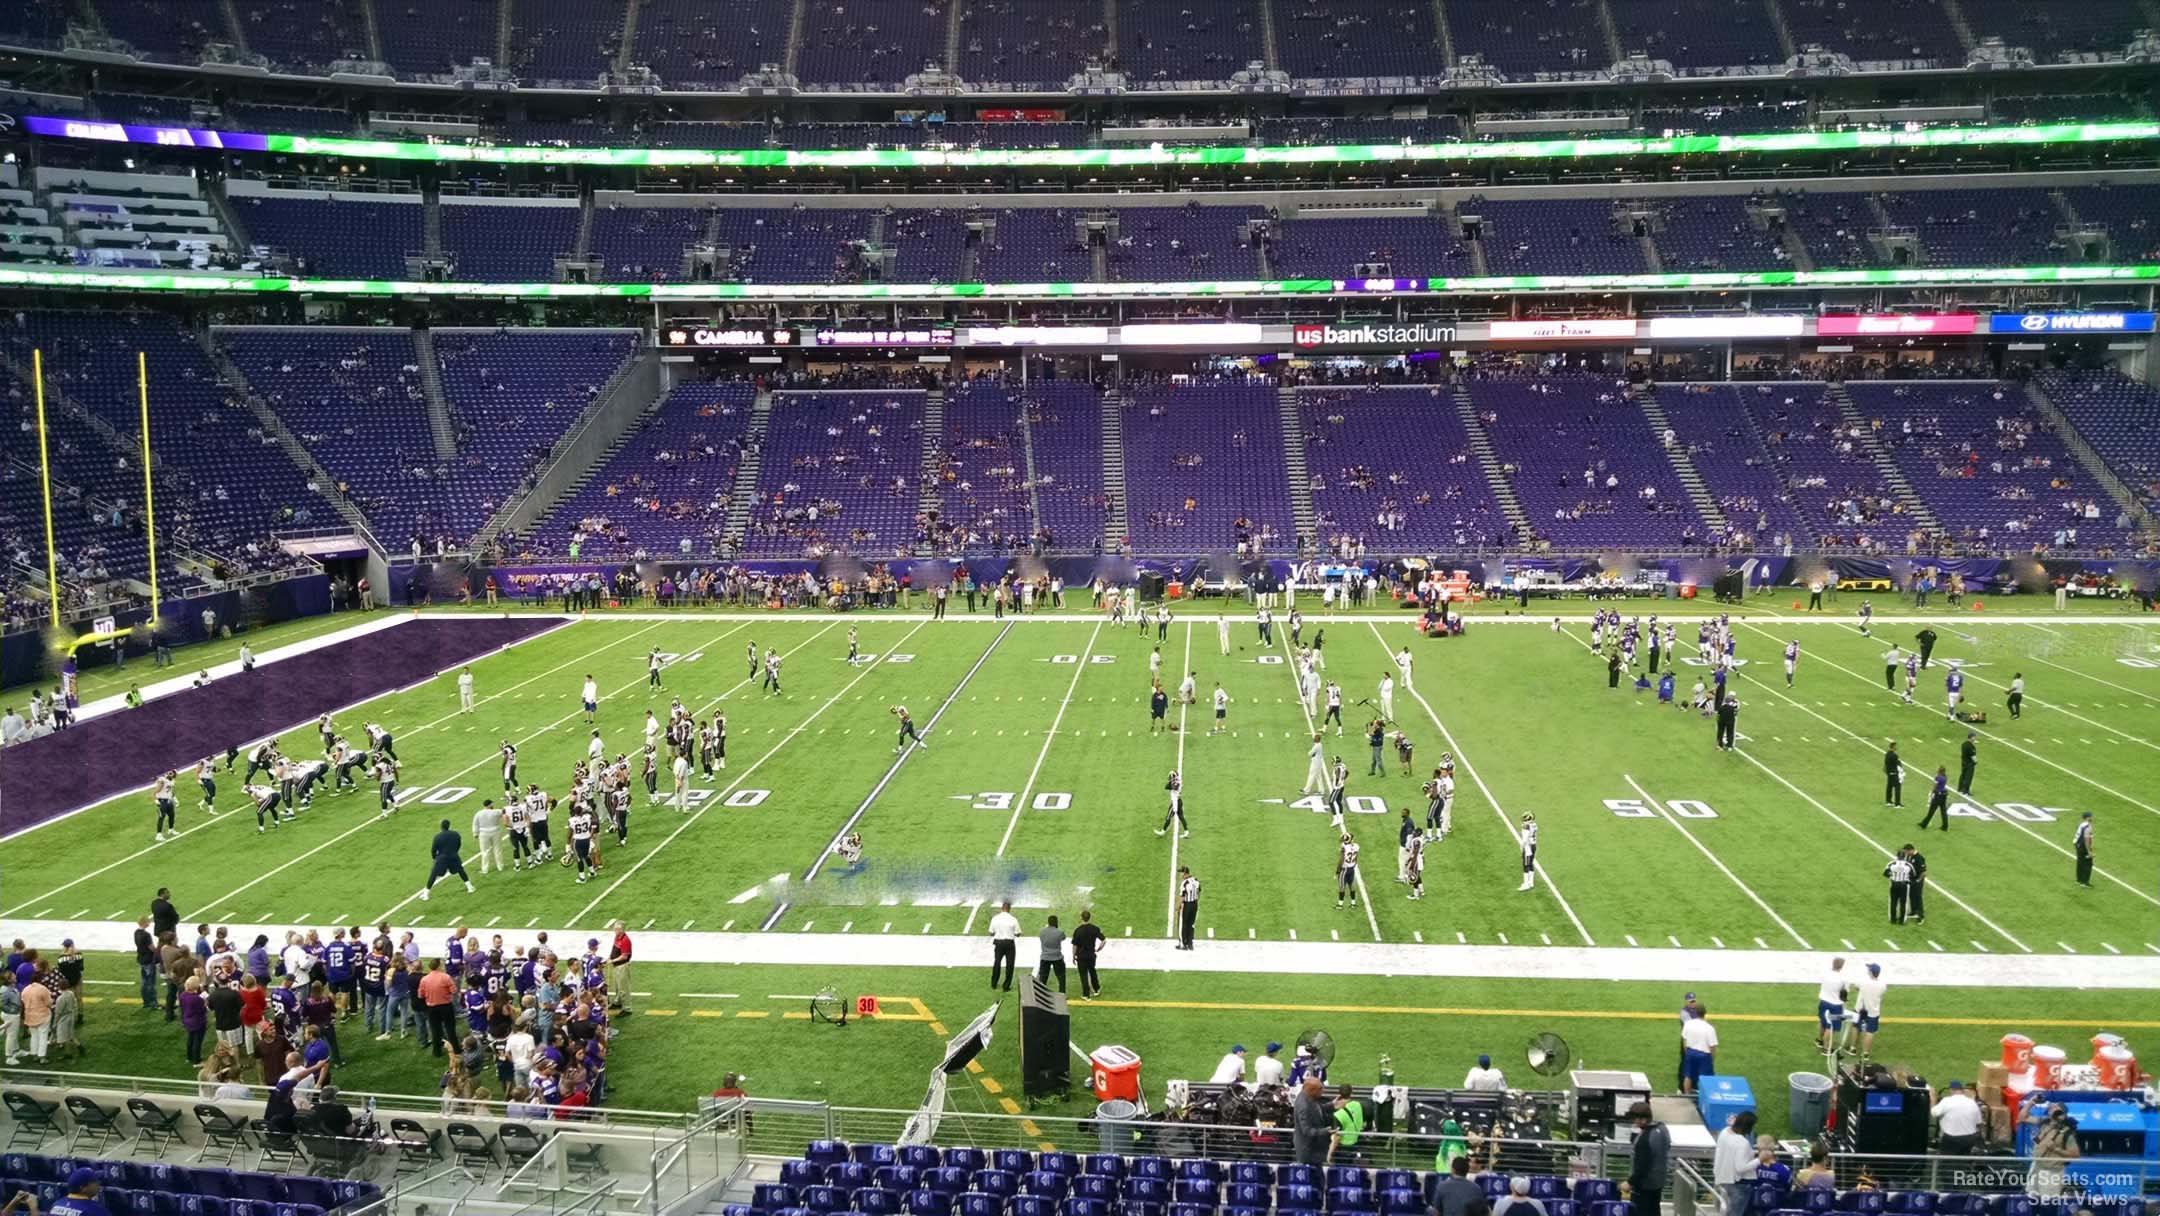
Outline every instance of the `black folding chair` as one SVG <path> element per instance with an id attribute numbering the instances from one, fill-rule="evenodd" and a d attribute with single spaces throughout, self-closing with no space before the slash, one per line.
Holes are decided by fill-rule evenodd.
<path id="1" fill-rule="evenodd" d="M 68 1153 L 84 1154 L 84 1141 L 90 1141 L 89 1155 L 99 1155 L 112 1146 L 124 1142 L 126 1137 L 119 1128 L 119 1109 L 105 1107 L 80 1094 L 69 1094 L 62 1101 L 76 1128 L 68 1143 Z"/>
<path id="2" fill-rule="evenodd" d="M 305 1160 L 294 1132 L 272 1130 L 261 1118 L 251 1121 L 250 1128 L 259 1138 L 261 1146 L 256 1168 L 265 1172 L 304 1172 Z"/>
<path id="3" fill-rule="evenodd" d="M 531 1127 L 521 1123 L 505 1122 L 499 1126 L 497 1139 L 503 1151 L 507 1164 L 513 1172 L 533 1159 L 543 1150 L 547 1142 L 547 1137 L 534 1131 Z"/>
<path id="4" fill-rule="evenodd" d="M 296 1137 L 312 1173 L 324 1178 L 341 1179 L 349 1177 L 353 1169 L 365 1155 L 366 1141 L 350 1137 L 339 1137 L 317 1133 L 302 1133 Z"/>
<path id="5" fill-rule="evenodd" d="M 0 1103 L 4 1103 L 9 1112 L 12 1125 L 6 1150 L 11 1151 L 21 1148 L 37 1149 L 49 1137 L 62 1134 L 62 1129 L 56 1117 L 59 1109 L 58 1103 L 47 1103 L 19 1091 L 0 1091 Z"/>
<path id="6" fill-rule="evenodd" d="M 229 1167 L 236 1166 L 240 1152 L 250 1151 L 255 1147 L 246 1125 L 211 1103 L 197 1103 L 192 1110 L 204 1137 L 204 1147 L 199 1156 L 199 1162 L 207 1165 L 214 1157 Z"/>
<path id="7" fill-rule="evenodd" d="M 460 1121 L 447 1123 L 444 1133 L 456 1163 L 460 1168 L 477 1169 L 484 1173 L 494 1168 L 498 1163 L 494 1151 L 496 1140 L 474 1124 Z"/>
<path id="8" fill-rule="evenodd" d="M 168 1111 L 148 1099 L 137 1096 L 125 1100 L 126 1109 L 136 1123 L 137 1134 L 133 1155 L 157 1157 L 168 1147 L 181 1144 L 182 1136 L 179 1128 L 180 1110 Z"/>
<path id="9" fill-rule="evenodd" d="M 390 1125 L 390 1137 L 398 1152 L 395 1174 L 400 1176 L 414 1172 L 425 1172 L 440 1162 L 441 1156 L 433 1134 L 415 1120 L 401 1117 L 392 1119 Z"/>

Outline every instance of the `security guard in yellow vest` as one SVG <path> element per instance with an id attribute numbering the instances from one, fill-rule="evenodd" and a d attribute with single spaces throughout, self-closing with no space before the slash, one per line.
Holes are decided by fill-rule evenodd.
<path id="1" fill-rule="evenodd" d="M 1336 1127 L 1331 1137 L 1329 1160 L 1333 1161 L 1338 1150 L 1351 1150 L 1351 1156 L 1366 1125 L 1366 1116 L 1363 1103 L 1352 1096 L 1352 1087 L 1344 1083 L 1338 1090 L 1333 1106 L 1333 1117 Z"/>

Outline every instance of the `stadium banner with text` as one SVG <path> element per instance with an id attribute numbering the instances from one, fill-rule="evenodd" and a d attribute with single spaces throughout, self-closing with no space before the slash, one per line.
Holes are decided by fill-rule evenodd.
<path id="1" fill-rule="evenodd" d="M 669 349 L 708 349 L 790 347 L 797 345 L 795 331 L 787 328 L 714 328 L 679 326 L 669 326 L 659 330 L 657 345 Z"/>
<path id="2" fill-rule="evenodd" d="M 1638 321 L 1634 318 L 1589 318 L 1491 322 L 1488 328 L 1489 339 L 1496 341 L 1535 340 L 1541 341 L 1560 340 L 1631 339 L 1638 334 Z"/>
<path id="3" fill-rule="evenodd" d="M 2160 263 L 1980 268 L 1913 268 L 1854 270 L 1490 276 L 1374 281 L 1309 279 L 1124 282 L 897 284 L 592 283 L 429 281 L 277 277 L 243 272 L 0 266 L 0 287 L 87 291 L 280 294 L 355 297 L 426 297 L 492 299 L 634 299 L 642 302 L 833 301 L 967 301 L 983 299 L 1171 299 L 1198 297 L 1346 296 L 1377 283 L 1405 284 L 1391 291 L 1405 295 L 1734 290 L 1797 290 L 1862 287 L 1896 288 L 2150 283 L 2160 280 Z"/>
<path id="4" fill-rule="evenodd" d="M 34 135 L 88 141 L 408 161 L 632 167 L 834 168 L 1099 168 L 1169 166 L 1245 166 L 1611 158 L 2055 145 L 2160 139 L 2160 122 L 2140 121 L 1641 137 L 1618 137 L 1420 144 L 1178 147 L 1157 144 L 1085 149 L 925 148 L 905 149 L 716 149 L 571 147 L 387 140 L 296 134 L 243 132 L 32 115 L 20 119 L 25 130 Z"/>
<path id="5" fill-rule="evenodd" d="M 1817 335 L 1827 337 L 1856 337 L 1945 336 L 1970 335 L 1978 332 L 1979 315 L 1975 314 L 1864 314 L 1840 316 L 1824 316 L 1817 319 Z"/>
<path id="6" fill-rule="evenodd" d="M 1764 316 L 1655 317 L 1647 320 L 1644 336 L 1653 340 L 1715 339 L 1795 337 L 1804 335 L 1806 318 L 1798 315 Z"/>
<path id="7" fill-rule="evenodd" d="M 811 340 L 807 345 L 824 348 L 915 347 L 949 347 L 955 345 L 955 334 L 951 329 L 914 328 L 910 329 L 871 329 L 867 330 L 821 329 L 809 332 Z"/>
<path id="8" fill-rule="evenodd" d="M 2156 327 L 2156 314 L 2152 312 L 2059 312 L 2055 313 L 1995 313 L 1988 316 L 1987 332 L 2000 335 L 2026 335 L 2152 333 Z"/>
<path id="9" fill-rule="evenodd" d="M 1298 323 L 1292 327 L 1292 343 L 1300 351 L 1339 349 L 1425 347 L 1459 342 L 1457 325 L 1441 323 L 1369 323 Z"/>

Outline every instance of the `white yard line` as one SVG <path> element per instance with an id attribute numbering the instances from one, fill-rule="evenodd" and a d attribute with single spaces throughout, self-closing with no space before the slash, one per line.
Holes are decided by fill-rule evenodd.
<path id="1" fill-rule="evenodd" d="M 1871 739 L 1815 711 L 1771 684 L 1743 674 L 1743 678 L 1761 687 L 1802 712 L 1863 745 L 1873 745 Z M 1997 821 L 2009 824 L 2041 844 L 2066 858 L 2074 858 L 2075 854 L 2018 820 L 1998 814 Z M 2096 865 L 2095 872 L 2150 903 L 2160 906 L 2160 899 Z M 1931 779 L 1922 767 L 1901 758 L 1901 765 L 1923 781 Z"/>
<path id="2" fill-rule="evenodd" d="M 1623 779 L 1663 818 L 1677 830 L 1721 872 L 1782 929 L 1804 950 L 1813 949 L 1809 942 L 1690 831 L 1687 827 L 1630 775 L 1623 774 Z"/>
<path id="3" fill-rule="evenodd" d="M 818 857 L 805 871 L 804 881 L 814 880 L 839 845 L 854 828 L 896 775 L 906 760 L 921 748 L 920 738 L 896 756 L 886 772 L 876 783 L 855 810 L 833 835 Z M 1010 632 L 1012 627 L 1008 622 L 998 632 L 944 701 L 922 726 L 919 736 L 927 736 L 933 732 L 938 722 Z"/>
<path id="4" fill-rule="evenodd" d="M 2011 750 L 2027 756 L 2126 803 L 2152 814 L 2160 815 L 2160 808 L 2146 803 L 2032 750 L 1994 733 L 1982 725 L 1952 721 L 1946 715 L 1943 721 L 1952 729 L 1969 729 Z M 1843 666 L 1818 654 L 1814 660 L 1842 672 L 1873 687 L 1880 687 L 1865 675 Z M 1775 635 L 1756 626 L 1748 626 L 1775 639 Z"/>
<path id="5" fill-rule="evenodd" d="M 221 907 L 235 896 L 288 869 L 338 844 L 361 831 L 396 819 L 395 809 L 391 816 L 371 815 L 361 822 L 287 861 L 250 879 L 247 883 L 204 905 L 202 909 L 186 918 L 192 920 L 207 916 L 211 910 Z M 499 752 L 491 751 L 484 757 L 449 776 L 419 787 L 423 791 L 438 789 L 468 774 L 498 762 Z M 564 715 L 543 728 L 530 732 L 515 741 L 520 744 L 538 738 L 582 713 L 581 708 Z M 643 683 L 644 676 L 629 681 L 608 694 L 612 696 Z M 607 646 L 582 654 L 565 667 L 589 662 L 591 655 Z M 737 626 L 718 635 L 706 645 L 713 645 L 741 628 Z M 633 634 L 609 644 L 616 645 L 638 635 Z M 387 920 L 390 914 L 386 912 L 378 921 Z"/>
<path id="6" fill-rule="evenodd" d="M 2160 696 L 2102 678 L 2069 666 L 2056 663 L 2027 651 L 2025 657 L 2032 661 L 2103 685 L 2148 701 L 2160 703 Z"/>
<path id="7" fill-rule="evenodd" d="M 842 699 L 862 680 L 886 664 L 882 658 L 878 662 L 867 664 L 840 689 L 803 720 L 784 734 L 770 749 L 735 776 L 725 791 L 709 799 L 650 851 L 644 855 L 573 917 L 573 921 L 581 921 L 670 844 L 697 823 L 709 809 L 719 805 L 753 773 L 799 735 L 814 721 Z M 926 622 L 917 624 L 886 650 L 888 654 L 911 638 Z M 794 649 L 800 650 L 836 626 L 835 621 Z M 751 682 L 747 677 L 735 687 Z"/>
<path id="8" fill-rule="evenodd" d="M 146 792 L 153 787 L 151 782 L 110 795 L 43 819 L 0 838 L 1 844 L 89 811 L 95 810 L 132 793 Z M 406 683 L 337 707 L 330 712 L 334 718 L 374 702 L 413 691 L 440 679 L 447 669 L 441 669 Z M 373 627 L 344 630 L 297 642 L 283 649 L 289 657 L 376 632 L 385 627 L 379 624 Z M 558 626 L 502 645 L 473 656 L 467 663 L 483 662 L 524 644 L 557 634 L 562 627 Z M 311 718 L 241 742 L 240 749 L 245 752 L 264 742 L 307 726 Z M 238 668 L 236 661 L 232 666 L 232 672 L 237 674 Z M 170 691 L 186 691 L 182 687 Z"/>
<path id="9" fill-rule="evenodd" d="M 1308 736 L 1320 733 L 1312 712 L 1304 695 L 1298 669 L 1296 652 L 1289 642 L 1288 631 L 1284 629 L 1281 640 L 1287 658 L 1284 665 L 1293 680 L 1296 701 L 1305 720 Z M 1358 896 L 1364 907 L 1374 942 L 1383 940 L 1371 898 L 1363 877 L 1363 870 L 1361 865 L 1356 872 Z M 1324 794 L 1332 795 L 1336 788 L 1330 765 L 1324 775 Z M 1346 817 L 1343 831 L 1350 831 Z M 1317 701 L 1320 694 L 1317 689 L 1313 697 Z"/>
<path id="10" fill-rule="evenodd" d="M 1183 824 L 1173 822 L 1168 833 L 1170 841 L 1168 869 L 1168 903 L 1166 925 L 1166 937 L 1176 938 L 1178 928 L 1179 884 L 1177 874 L 1179 867 L 1180 839 L 1183 833 Z M 1176 767 L 1182 777 L 1186 742 L 1188 704 L 1180 697 Z M 1190 672 L 1193 626 L 1189 619 L 1186 623 L 1184 654 L 1180 673 Z M 1180 687 L 1185 677 L 1182 673 L 1178 678 Z"/>
<path id="11" fill-rule="evenodd" d="M 1448 749 L 1465 772 L 1478 787 L 1511 839 L 1520 846 L 1520 838 L 1505 809 L 1468 759 L 1464 750 L 1423 696 L 1413 687 L 1406 684 L 1402 687 L 1420 704 L 1448 744 Z M 1534 864 L 1533 869 L 1581 937 L 1586 946 L 1595 946 L 1594 939 L 1540 861 Z M 1385 640 L 1375 625 L 1372 629 L 1384 652 L 1391 654 Z"/>
<path id="12" fill-rule="evenodd" d="M 1098 620 L 1075 666 L 1074 673 L 1025 783 L 1016 800 L 1011 818 L 996 851 L 996 856 L 1004 856 L 1022 815 L 1027 807 L 1040 772 L 1081 676 L 1088 668 L 1093 647 L 1102 629 L 1102 622 Z"/>
<path id="13" fill-rule="evenodd" d="M 163 849 L 167 845 L 154 845 L 136 851 L 113 862 L 83 874 L 58 887 L 20 905 L 6 910 L 4 914 L 9 915 L 20 913 L 23 909 L 40 900 L 48 898 L 61 892 Z M 585 652 L 574 658 L 510 686 L 481 700 L 498 699 L 519 688 L 569 667 L 587 661 L 591 655 L 641 635 L 658 626 L 652 625 L 634 632 L 612 642 L 590 651 Z M 197 823 L 179 833 L 181 837 L 227 822 L 244 822 L 247 816 L 236 808 Z M 439 672 L 422 680 L 343 707 L 333 712 L 333 718 L 338 714 L 347 713 L 382 697 L 393 696 L 432 681 L 440 675 Z M 286 733 L 304 728 L 309 723 L 300 721 L 273 734 L 263 736 L 259 739 L 250 741 L 242 747 L 243 753 L 264 740 L 278 737 Z M 554 635 L 558 631 L 552 630 L 523 640 L 527 642 Z M 482 658 L 502 653 L 513 646 L 523 644 L 521 641 L 499 649 Z M 24 830 L 24 832 L 33 831 L 38 827 L 58 821 L 61 816 Z M 106 802 L 100 802 L 92 806 L 103 806 Z M 126 797 L 125 793 L 115 797 Z"/>

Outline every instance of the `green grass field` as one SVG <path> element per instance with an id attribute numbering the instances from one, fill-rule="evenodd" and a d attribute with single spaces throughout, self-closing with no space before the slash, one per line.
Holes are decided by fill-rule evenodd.
<path id="1" fill-rule="evenodd" d="M 372 791 L 326 798 L 285 829 L 258 836 L 252 814 L 203 815 L 183 788 L 180 839 L 152 847 L 147 798 L 134 794 L 0 843 L 0 916 L 45 921 L 130 922 L 164 884 L 187 920 L 252 925 L 463 924 L 515 940 L 529 927 L 811 934 L 819 941 L 981 933 L 996 899 L 1013 898 L 1027 927 L 1087 907 L 1117 943 L 1167 936 L 1176 865 L 1202 877 L 1204 951 L 1261 950 L 1272 942 L 1699 950 L 1699 981 L 1625 983 L 1541 978 L 1125 972 L 1075 1022 L 1080 1047 L 1122 1040 L 1147 1056 L 1150 1081 L 1206 1073 L 1225 1046 L 1329 1027 L 1357 1079 L 1387 1050 L 1407 1079 L 1448 1084 L 1479 1048 L 1516 1060 L 1521 1039 L 1552 1021 L 1596 1064 L 1670 1072 L 1672 1011 L 1685 988 L 1737 1015 L 1721 1070 L 1754 1074 L 1759 1095 L 1806 1065 L 1814 962 L 1780 985 L 1734 984 L 1722 958 L 1766 951 L 1843 952 L 1896 965 L 1897 954 L 1984 956 L 2039 970 L 2159 957 L 2160 631 L 2130 614 L 1940 616 L 1936 659 L 1968 663 L 1967 701 L 1988 709 L 1973 796 L 1923 841 L 1933 880 L 1925 924 L 1886 924 L 1883 855 L 1917 836 L 1928 774 L 1958 758 L 1935 670 L 1911 707 L 1883 692 L 1880 653 L 1919 626 L 1881 621 L 1872 640 L 1850 628 L 1851 610 L 1789 622 L 1781 601 L 1741 627 L 1741 747 L 1717 752 L 1710 721 L 1606 682 L 1575 608 L 1503 624 L 1486 605 L 1463 640 L 1415 643 L 1417 688 L 1395 693 L 1397 720 L 1417 745 L 1415 773 L 1369 776 L 1361 727 L 1390 653 L 1412 639 L 1407 618 L 1309 619 L 1326 633 L 1326 675 L 1344 686 L 1351 828 L 1364 846 L 1365 902 L 1336 908 L 1329 818 L 1300 804 L 1310 728 L 1283 647 L 1262 648 L 1245 609 L 1233 614 L 1231 654 L 1220 654 L 1212 610 L 1185 608 L 1163 640 L 1079 614 L 1014 621 L 794 615 L 586 620 L 475 664 L 480 708 L 460 716 L 449 677 L 368 706 L 396 732 L 409 801 L 378 819 Z M 911 1104 L 935 1050 L 929 1031 L 895 1020 L 830 1031 L 786 1018 L 782 995 L 822 986 L 912 998 L 955 1029 L 987 995 L 969 968 L 881 967 L 878 941 L 836 947 L 852 965 L 652 964 L 637 982 L 675 1015 L 632 1020 L 616 1101 L 643 1107 L 681 1107 L 726 1068 L 747 1068 L 761 1094 Z M 562 868 L 481 878 L 477 895 L 442 886 L 428 905 L 415 900 L 439 816 L 466 830 L 481 798 L 498 794 L 497 742 L 519 743 L 521 776 L 559 791 L 587 739 L 576 698 L 585 671 L 599 678 L 608 749 L 636 751 L 647 705 L 664 713 L 668 696 L 729 713 L 729 766 L 685 814 L 639 801 L 629 840 L 585 886 Z M 2065 1040 L 2151 1014 L 2140 994 L 1995 986 L 1976 970 L 1976 988 L 1893 988 L 1889 1050 L 1935 1070 L 1968 1068 L 2003 1031 L 2057 1021 Z M 1394 883 L 1395 823 L 1442 750 L 1459 760 L 1453 836 L 1430 851 L 1422 903 Z M 176 1072 L 177 1036 L 127 1021 L 96 1071 Z M 1148 731 L 1149 656 L 1160 644 L 1166 685 L 1196 671 L 1201 695 L 1177 733 Z M 429 1089 L 426 1066 L 367 1043 L 353 1084 Z M 2080 811 L 2096 813 L 2100 868 L 2089 890 L 2071 882 L 2070 837 Z M 1538 815 L 1544 880 L 1523 894 L 1512 826 L 1526 810 Z M 787 653 L 785 694 L 764 695 L 746 678 L 745 645 Z M 1158 838 L 1167 772 L 1183 770 L 1190 839 Z M 1895 737 L 1909 765 L 1904 811 L 1883 807 L 1880 752 Z M 907 703 L 930 746 L 895 755 L 889 705 Z M 860 873 L 820 862 L 850 822 L 867 843 Z M 662 696 L 645 696 L 644 652 L 673 654 Z M 1231 697 L 1228 733 L 1209 735 L 1208 694 L 1218 680 Z M 2028 684 L 2024 719 L 2003 714 L 2001 686 L 2021 670 Z M 1796 686 L 1786 689 L 1777 656 L 1788 636 L 1804 646 Z M 983 1074 L 1017 1086 L 1007 1041 Z M 294 755 L 317 750 L 311 722 L 284 739 Z M 1684 654 L 1700 614 L 1658 603 L 1681 623 Z M 849 624 L 874 662 L 846 663 Z"/>

